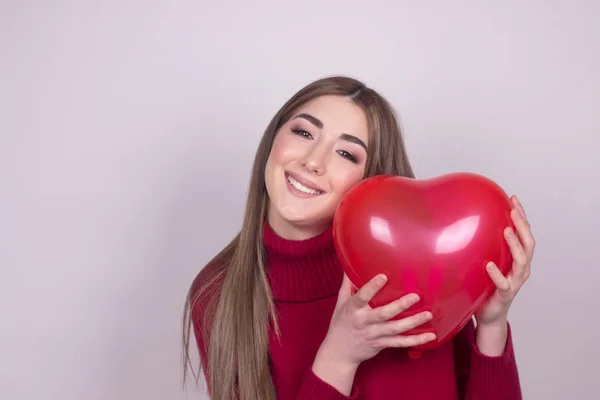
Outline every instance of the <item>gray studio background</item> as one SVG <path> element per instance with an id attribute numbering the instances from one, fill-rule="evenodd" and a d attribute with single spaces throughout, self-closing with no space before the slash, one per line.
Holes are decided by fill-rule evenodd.
<path id="1" fill-rule="evenodd" d="M 276 110 L 300 87 L 318 77 L 340 73 L 359 77 L 389 98 L 402 117 L 410 156 L 420 179 L 462 169 L 485 174 L 522 199 L 538 242 L 532 276 L 510 312 L 525 399 L 597 399 L 600 350 L 598 238 L 600 196 L 598 151 L 600 4 L 596 1 L 325 1 L 282 2 L 278 1 L 15 1 L 0 0 L 0 398 L 9 400 L 140 399 L 204 399 L 203 388 L 181 390 L 180 328 L 184 296 L 195 274 L 232 236 L 241 222 L 251 162 L 261 134 Z"/>

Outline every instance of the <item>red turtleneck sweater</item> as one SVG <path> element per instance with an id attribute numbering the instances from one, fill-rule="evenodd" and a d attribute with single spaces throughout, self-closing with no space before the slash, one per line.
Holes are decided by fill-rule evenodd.
<path id="1" fill-rule="evenodd" d="M 272 333 L 270 344 L 271 373 L 277 393 L 277 400 L 382 400 L 386 399 L 429 400 L 516 400 L 522 398 L 510 331 L 504 354 L 497 357 L 488 357 L 479 352 L 475 343 L 475 327 L 472 321 L 450 342 L 436 349 L 423 352 L 421 358 L 415 359 L 410 358 L 406 349 L 386 349 L 370 360 L 363 362 L 359 367 L 355 377 L 353 390 L 349 397 L 342 394 L 316 376 L 311 368 L 316 353 L 327 332 L 343 276 L 343 272 L 336 257 L 331 229 L 305 241 L 292 241 L 281 238 L 266 223 L 264 231 L 264 241 L 271 286 L 278 310 L 281 338 L 280 342 Z M 193 311 L 193 326 L 199 346 L 202 364 L 206 374 L 206 352 L 203 343 L 200 324 L 203 319 L 202 305 L 198 304 Z"/>

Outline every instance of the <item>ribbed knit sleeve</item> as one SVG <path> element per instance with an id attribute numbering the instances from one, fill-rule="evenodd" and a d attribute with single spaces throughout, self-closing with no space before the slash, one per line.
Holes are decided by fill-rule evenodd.
<path id="1" fill-rule="evenodd" d="M 504 354 L 493 357 L 482 354 L 476 344 L 476 329 L 472 320 L 457 336 L 453 341 L 459 394 L 459 399 L 464 400 L 522 400 L 522 394 L 517 366 L 514 351 L 510 323 L 508 327 L 508 334 Z"/>
<path id="2" fill-rule="evenodd" d="M 355 384 L 353 387 L 350 396 L 345 396 L 332 386 L 322 380 L 310 369 L 305 375 L 302 384 L 296 397 L 296 400 L 353 400 L 358 399 L 359 391 Z"/>

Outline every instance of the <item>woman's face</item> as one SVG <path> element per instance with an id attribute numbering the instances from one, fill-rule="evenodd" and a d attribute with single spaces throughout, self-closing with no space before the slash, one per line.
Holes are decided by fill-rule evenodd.
<path id="1" fill-rule="evenodd" d="M 311 237 L 323 231 L 331 224 L 334 213 L 344 194 L 363 178 L 367 158 L 368 132 L 367 120 L 362 110 L 349 99 L 339 96 L 322 96 L 308 103 L 296 111 L 289 120 L 277 133 L 266 165 L 265 178 L 269 198 L 268 221 L 275 231 L 282 237 L 299 240 Z"/>

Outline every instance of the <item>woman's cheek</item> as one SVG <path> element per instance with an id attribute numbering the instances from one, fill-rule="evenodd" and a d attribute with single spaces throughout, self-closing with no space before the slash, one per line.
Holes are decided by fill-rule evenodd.
<path id="1" fill-rule="evenodd" d="M 361 180 L 364 173 L 364 169 L 357 169 L 350 171 L 339 171 L 333 176 L 333 180 L 332 184 L 338 189 L 336 190 L 345 193 L 349 190 Z"/>

